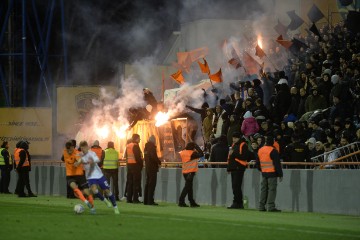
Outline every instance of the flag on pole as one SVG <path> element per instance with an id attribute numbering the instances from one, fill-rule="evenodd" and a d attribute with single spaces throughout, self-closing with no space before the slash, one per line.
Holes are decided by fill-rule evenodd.
<path id="1" fill-rule="evenodd" d="M 191 58 L 191 62 L 194 62 L 202 58 L 206 58 L 205 57 L 208 53 L 209 50 L 208 47 L 201 47 L 203 48 L 198 48 L 190 51 L 189 53 Z"/>
<path id="2" fill-rule="evenodd" d="M 260 70 L 261 66 L 252 56 L 245 51 L 243 55 L 244 68 L 246 69 L 247 74 L 258 74 L 259 70 Z"/>
<path id="3" fill-rule="evenodd" d="M 307 14 L 307 15 L 311 22 L 315 23 L 325 17 L 323 13 L 321 11 L 316 5 L 317 4 L 313 4 L 308 13 Z"/>
<path id="4" fill-rule="evenodd" d="M 205 63 L 201 63 L 199 60 L 198 63 L 202 73 L 204 73 L 209 74 L 210 72 L 210 71 L 207 61 L 206 62 L 205 58 L 203 58 L 204 62 Z"/>
<path id="5" fill-rule="evenodd" d="M 214 74 L 209 74 L 209 79 L 215 82 L 218 82 L 219 83 L 223 81 L 222 72 L 220 67 L 219 71 Z"/>
<path id="6" fill-rule="evenodd" d="M 185 80 L 182 74 L 182 70 L 178 70 L 178 71 L 170 76 L 179 84 L 183 84 L 185 81 Z"/>
<path id="7" fill-rule="evenodd" d="M 291 10 L 293 11 L 288 11 L 287 13 L 291 20 L 290 24 L 288 25 L 288 29 L 293 30 L 295 30 L 299 28 L 304 22 L 304 20 L 295 13 L 295 10 Z"/>
<path id="8" fill-rule="evenodd" d="M 177 64 L 175 63 L 178 69 L 183 70 L 186 72 L 190 72 L 190 68 L 192 63 L 191 58 L 191 56 L 189 52 L 179 52 L 177 53 L 177 57 L 178 61 Z"/>
<path id="9" fill-rule="evenodd" d="M 287 31 L 288 31 L 287 27 L 281 23 L 279 19 L 278 18 L 278 22 L 277 24 L 274 28 L 275 31 L 280 35 L 286 36 L 287 35 Z"/>
<path id="10" fill-rule="evenodd" d="M 284 40 L 281 34 L 277 39 L 276 42 L 277 42 L 281 45 L 286 49 L 289 49 L 292 45 L 294 43 L 290 42 L 292 41 Z"/>
<path id="11" fill-rule="evenodd" d="M 227 62 L 234 67 L 236 69 L 240 68 L 242 65 L 241 61 L 234 48 L 232 48 L 231 54 L 232 58 Z"/>
<path id="12" fill-rule="evenodd" d="M 322 39 L 319 31 L 314 22 L 311 27 L 308 29 L 317 36 L 319 37 L 319 41 L 320 40 Z"/>
<path id="13" fill-rule="evenodd" d="M 265 53 L 263 50 L 264 49 L 261 49 L 259 45 L 256 45 L 255 50 L 256 50 L 255 55 L 259 57 L 260 58 L 262 58 L 267 55 Z"/>

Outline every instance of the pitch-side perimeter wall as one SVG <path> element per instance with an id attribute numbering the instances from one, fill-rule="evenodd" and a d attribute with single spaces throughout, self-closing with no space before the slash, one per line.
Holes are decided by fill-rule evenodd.
<path id="1" fill-rule="evenodd" d="M 284 170 L 284 178 L 282 182 L 278 184 L 278 192 L 276 202 L 277 207 L 282 210 L 287 211 L 315 212 L 341 214 L 356 215 L 360 215 L 360 207 L 359 203 L 360 197 L 360 177 L 359 171 L 355 170 Z M 199 204 L 208 205 L 226 206 L 231 204 L 233 198 L 232 194 L 231 181 L 230 175 L 226 171 L 226 169 L 212 168 L 200 169 L 194 180 L 194 197 Z M 54 166 L 33 166 L 30 175 L 31 184 L 33 191 L 41 195 L 59 195 L 66 196 L 66 189 L 65 168 Z M 155 200 L 159 202 L 177 202 L 184 184 L 184 180 L 180 169 L 162 168 L 158 174 L 156 193 Z M 258 171 L 250 169 L 246 171 L 244 178 L 243 189 L 244 196 L 248 199 L 248 207 L 252 209 L 257 207 L 260 195 L 261 175 Z M 124 193 L 126 178 L 126 168 L 120 168 L 119 177 L 120 194 Z M 17 176 L 13 170 L 10 189 L 12 192 L 15 188 Z M 144 188 L 144 184 L 145 180 L 143 175 L 142 183 Z"/>

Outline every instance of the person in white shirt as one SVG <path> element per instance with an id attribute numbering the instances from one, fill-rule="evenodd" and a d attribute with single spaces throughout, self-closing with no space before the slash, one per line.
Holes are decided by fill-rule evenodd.
<path id="1" fill-rule="evenodd" d="M 110 187 L 98 164 L 100 161 L 95 152 L 89 150 L 89 144 L 85 141 L 81 141 L 80 146 L 81 150 L 80 157 L 77 161 L 78 165 L 82 163 L 85 171 L 85 175 L 92 193 L 98 197 L 101 201 L 105 202 L 108 207 L 111 207 L 111 205 L 107 199 L 105 199 L 103 195 L 99 192 L 97 185 L 103 190 L 105 194 L 110 200 L 114 209 L 115 214 L 119 214 L 119 210 L 115 201 L 115 197 L 110 190 Z M 91 212 L 95 213 L 95 209 Z"/>

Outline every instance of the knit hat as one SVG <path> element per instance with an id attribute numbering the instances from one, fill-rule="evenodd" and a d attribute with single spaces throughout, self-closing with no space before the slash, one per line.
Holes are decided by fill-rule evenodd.
<path id="1" fill-rule="evenodd" d="M 332 75 L 331 77 L 331 81 L 334 85 L 338 83 L 339 81 L 339 76 L 337 75 Z"/>
<path id="2" fill-rule="evenodd" d="M 316 143 L 316 139 L 313 137 L 309 138 L 305 143 L 306 144 L 310 143 L 315 144 Z"/>
<path id="3" fill-rule="evenodd" d="M 288 81 L 284 78 L 281 78 L 278 82 L 279 86 L 280 84 L 284 84 L 288 85 Z"/>
<path id="4" fill-rule="evenodd" d="M 331 69 L 325 69 L 323 72 L 323 74 L 327 74 L 331 75 Z"/>
<path id="5" fill-rule="evenodd" d="M 251 111 L 247 111 L 244 115 L 244 118 L 248 118 L 252 117 L 252 115 Z"/>

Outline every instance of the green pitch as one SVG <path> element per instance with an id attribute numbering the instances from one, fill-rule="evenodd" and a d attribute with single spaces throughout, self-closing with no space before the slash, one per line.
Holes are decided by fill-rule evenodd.
<path id="1" fill-rule="evenodd" d="M 310 213 L 299 213 L 289 212 L 275 213 L 259 212 L 255 210 L 230 210 L 223 207 L 202 206 L 198 208 L 180 208 L 173 204 L 162 203 L 158 206 L 145 206 L 119 202 L 120 215 L 116 215 L 99 200 L 95 201 L 97 215 L 90 215 L 89 209 L 77 216 L 73 211 L 73 206 L 81 201 L 74 199 L 69 200 L 63 197 L 50 197 L 40 196 L 36 198 L 18 198 L 13 195 L 1 195 L 0 197 L 0 239 L 46 239 L 50 240 L 65 239 L 74 240 L 85 239 L 89 240 L 94 239 L 98 240 L 119 239 L 123 240 L 134 239 L 158 239 L 183 240 L 194 239 L 199 240 L 204 239 L 208 240 L 237 239 L 264 239 L 268 240 L 275 239 L 317 239 L 360 239 L 360 216 L 333 215 Z"/>

